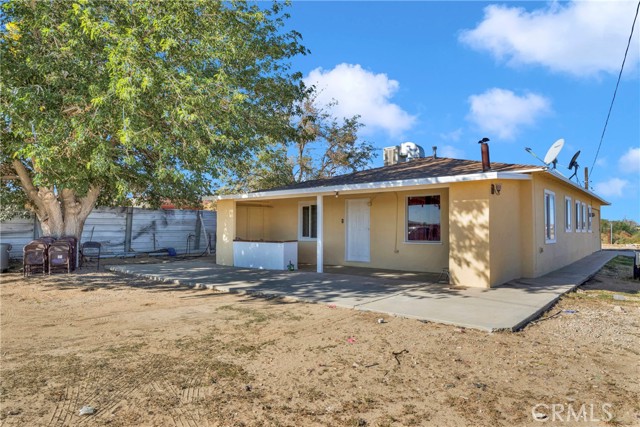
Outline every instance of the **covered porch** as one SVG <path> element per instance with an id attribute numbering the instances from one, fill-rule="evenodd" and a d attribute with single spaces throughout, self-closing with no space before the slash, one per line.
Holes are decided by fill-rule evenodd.
<path id="1" fill-rule="evenodd" d="M 258 268 L 271 268 L 251 261 L 251 265 L 242 263 L 242 259 L 248 252 L 238 251 L 239 247 L 252 248 L 247 250 L 270 252 L 279 250 L 280 245 L 296 244 L 295 259 L 289 255 L 279 269 L 290 267 L 309 269 L 312 264 L 317 272 L 324 272 L 327 265 L 333 269 L 351 267 L 370 268 L 409 273 L 440 273 L 449 267 L 449 189 L 445 185 L 402 191 L 393 191 L 346 193 L 338 191 L 312 195 L 240 200 L 219 200 L 218 205 L 218 264 Z"/>

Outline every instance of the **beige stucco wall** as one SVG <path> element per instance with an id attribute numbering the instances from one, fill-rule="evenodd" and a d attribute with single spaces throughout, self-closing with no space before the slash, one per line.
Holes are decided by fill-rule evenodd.
<path id="1" fill-rule="evenodd" d="M 500 195 L 494 194 L 489 196 L 490 206 L 490 286 L 495 286 L 506 282 L 510 280 L 522 277 L 523 259 L 522 242 L 527 229 L 524 224 L 529 213 L 523 214 L 521 208 L 523 194 L 527 191 L 522 188 L 529 185 L 529 181 L 505 181 L 497 180 L 488 182 L 484 185 L 490 190 L 490 184 L 501 185 Z"/>
<path id="2" fill-rule="evenodd" d="M 576 261 L 600 249 L 599 229 L 601 203 L 596 199 L 547 173 L 534 173 L 532 180 L 514 181 L 482 181 L 452 184 L 450 188 L 450 212 L 451 247 L 449 265 L 453 285 L 492 287 L 520 277 L 538 277 Z M 552 243 L 545 242 L 544 205 L 544 190 L 555 192 L 556 208 L 556 241 Z M 575 232 L 575 200 L 591 205 L 594 214 L 591 232 Z M 571 198 L 572 231 L 565 231 L 565 196 Z M 500 195 L 491 194 L 491 183 L 503 186 Z"/>
<path id="3" fill-rule="evenodd" d="M 531 223 L 531 214 L 527 212 L 523 215 L 523 206 L 527 206 L 530 181 L 487 180 L 452 184 L 450 188 L 450 212 L 451 248 L 449 262 L 451 280 L 454 285 L 470 287 L 492 287 L 522 276 L 526 261 L 525 241 L 532 235 L 527 228 L 527 224 Z M 491 184 L 501 186 L 500 194 L 491 193 Z"/>
<path id="4" fill-rule="evenodd" d="M 220 200 L 217 204 L 217 227 L 216 250 L 216 263 L 223 265 L 233 266 L 233 241 L 236 235 L 236 202 L 233 200 Z"/>
<path id="5" fill-rule="evenodd" d="M 600 225 L 600 201 L 545 173 L 534 173 L 532 180 L 513 181 L 507 180 L 459 182 L 446 187 L 398 192 L 385 192 L 335 197 L 331 195 L 324 197 L 324 264 L 344 265 L 412 271 L 426 271 L 437 272 L 448 266 L 454 286 L 491 287 L 519 277 L 537 277 L 575 261 L 600 249 L 599 229 Z M 233 238 L 276 240 L 298 240 L 299 202 L 316 203 L 316 196 L 306 198 L 269 200 L 252 202 L 223 200 L 218 202 L 217 261 L 224 265 L 233 265 Z M 441 243 L 409 243 L 405 242 L 406 226 L 406 196 L 441 195 Z M 367 263 L 345 261 L 346 203 L 347 199 L 368 199 L 370 203 L 370 239 L 371 261 Z M 591 205 L 594 213 L 592 232 L 576 232 L 574 222 L 570 233 L 565 231 L 564 222 L 565 196 L 571 197 L 573 207 L 576 199 Z M 557 234 L 555 243 L 546 243 L 544 232 L 544 189 L 554 191 L 556 198 L 556 216 Z M 299 262 L 315 264 L 316 260 L 316 241 L 299 241 Z M 501 184 L 501 195 L 491 194 L 491 184 Z M 576 215 L 572 211 L 572 223 Z"/>
<path id="6" fill-rule="evenodd" d="M 265 221 L 266 219 L 265 210 L 269 208 L 258 205 L 243 205 L 239 203 L 236 207 L 237 214 L 236 229 L 236 237 L 247 240 L 258 240 L 265 239 L 265 232 L 266 226 Z"/>
<path id="7" fill-rule="evenodd" d="M 449 242 L 449 232 L 448 219 L 449 213 L 448 190 L 445 188 L 399 192 L 386 192 L 375 194 L 333 197 L 329 196 L 324 198 L 325 212 L 325 243 L 324 259 L 327 264 L 428 272 L 438 272 L 448 266 Z M 441 211 L 441 243 L 406 243 L 406 197 L 422 195 L 440 195 Z M 371 259 L 369 263 L 345 261 L 346 229 L 346 199 L 368 199 L 370 203 L 370 249 Z"/>
<path id="8" fill-rule="evenodd" d="M 534 221 L 536 233 L 533 239 L 533 277 L 542 275 L 578 260 L 601 249 L 600 236 L 599 237 L 601 203 L 596 199 L 545 173 L 534 173 L 533 178 L 533 203 Z M 555 192 L 556 208 L 555 222 L 557 227 L 555 243 L 545 243 L 544 213 L 544 190 L 549 190 Z M 592 206 L 592 211 L 596 214 L 592 220 L 592 232 L 575 232 L 575 203 L 576 199 Z M 572 203 L 572 232 L 565 231 L 565 196 L 571 197 Z"/>
<path id="9" fill-rule="evenodd" d="M 449 267 L 451 283 L 458 286 L 483 287 L 490 287 L 490 242 L 489 238 L 490 224 L 490 205 L 488 183 L 484 182 L 470 182 L 451 185 L 449 189 L 450 211 L 449 225 L 450 229 L 450 246 Z"/>
<path id="10" fill-rule="evenodd" d="M 520 250 L 521 258 L 521 277 L 535 277 L 535 237 L 536 233 L 535 226 L 533 181 L 522 181 L 520 184 L 519 214 L 521 219 L 520 224 L 520 240 L 521 246 Z"/>

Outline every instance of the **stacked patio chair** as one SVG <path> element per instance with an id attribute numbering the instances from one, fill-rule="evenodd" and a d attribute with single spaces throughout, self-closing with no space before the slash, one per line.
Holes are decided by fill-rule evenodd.
<path id="1" fill-rule="evenodd" d="M 37 239 L 36 240 L 44 242 L 48 244 L 49 245 L 51 245 L 56 239 L 53 237 L 48 236 L 44 236 Z"/>
<path id="2" fill-rule="evenodd" d="M 68 273 L 75 269 L 75 257 L 76 239 L 72 237 L 63 237 L 50 244 L 48 251 L 48 260 L 49 274 L 52 274 L 56 270 L 64 269 Z"/>
<path id="3" fill-rule="evenodd" d="M 51 243 L 55 240 L 51 238 L 40 238 L 32 241 L 26 245 L 23 250 L 23 275 L 26 277 L 34 273 L 39 272 L 43 274 L 47 273 L 48 267 L 48 251 Z"/>
<path id="4" fill-rule="evenodd" d="M 70 261 L 71 271 L 75 270 L 77 265 L 78 249 L 78 241 L 75 237 L 69 236 L 63 236 L 56 240 L 56 243 L 64 241 L 69 243 L 70 247 L 70 253 L 71 257 Z"/>

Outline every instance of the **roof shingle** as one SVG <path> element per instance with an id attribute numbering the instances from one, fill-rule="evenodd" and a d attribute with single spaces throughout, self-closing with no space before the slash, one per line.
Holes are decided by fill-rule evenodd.
<path id="1" fill-rule="evenodd" d="M 262 192 L 334 186 L 338 185 L 359 184 L 426 178 L 444 177 L 482 173 L 482 162 L 478 161 L 443 158 L 426 157 L 396 164 L 323 179 L 313 180 L 261 191 Z M 521 164 L 491 163 L 491 172 L 505 172 L 540 168 L 540 166 L 525 165 Z"/>

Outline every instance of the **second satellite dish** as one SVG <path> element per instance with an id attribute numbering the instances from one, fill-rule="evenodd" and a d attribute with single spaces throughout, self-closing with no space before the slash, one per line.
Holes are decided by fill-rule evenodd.
<path id="1" fill-rule="evenodd" d="M 549 149 L 546 154 L 543 161 L 546 165 L 553 164 L 554 169 L 556 168 L 557 158 L 564 145 L 564 139 L 558 139 Z"/>
<path id="2" fill-rule="evenodd" d="M 577 163 L 578 155 L 579 157 L 581 151 L 579 151 L 574 154 L 569 164 L 568 169 L 574 169 L 574 172 L 569 179 L 573 178 L 575 175 L 577 178 L 577 171 L 578 173 L 579 164 Z"/>

